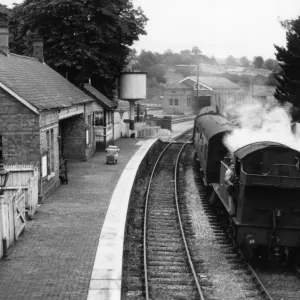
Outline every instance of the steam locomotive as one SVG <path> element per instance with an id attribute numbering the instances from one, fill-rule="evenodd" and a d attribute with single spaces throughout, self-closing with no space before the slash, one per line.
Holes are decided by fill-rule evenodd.
<path id="1" fill-rule="evenodd" d="M 286 259 L 300 248 L 300 173 L 299 166 L 300 156 L 299 152 L 282 144 L 269 141 L 251 143 L 235 151 L 230 158 L 234 165 L 235 186 L 234 201 L 236 213 L 233 217 L 229 215 L 229 196 L 224 179 L 225 173 L 229 166 L 229 162 L 226 157 L 228 151 L 223 142 L 225 136 L 237 127 L 224 117 L 220 115 L 214 107 L 204 107 L 195 119 L 193 137 L 193 142 L 196 156 L 199 163 L 204 183 L 211 192 L 209 201 L 221 211 L 221 215 L 225 216 L 228 228 L 237 243 L 251 254 L 259 249 L 273 257 Z"/>

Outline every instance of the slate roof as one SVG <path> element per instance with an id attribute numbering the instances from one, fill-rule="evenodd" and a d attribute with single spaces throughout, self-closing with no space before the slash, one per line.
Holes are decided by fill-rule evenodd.
<path id="1" fill-rule="evenodd" d="M 92 101 L 94 100 L 62 76 L 47 65 L 34 58 L 11 54 L 5 55 L 0 52 L 0 82 L 19 96 L 35 107 L 40 111 L 55 108 L 69 107 L 78 104 Z"/>
<path id="2" fill-rule="evenodd" d="M 96 89 L 91 85 L 90 84 L 86 84 L 85 83 L 84 88 L 90 96 L 94 98 L 96 101 L 100 102 L 100 105 L 104 105 L 106 107 L 110 109 L 116 108 L 118 105 L 117 103 L 109 99 L 104 95 Z"/>
<path id="3" fill-rule="evenodd" d="M 238 85 L 224 77 L 212 76 L 199 76 L 199 81 L 200 85 L 201 83 L 212 88 L 213 90 L 222 89 L 239 89 L 239 85 Z M 193 80 L 195 82 L 197 82 L 197 77 L 195 76 L 190 76 L 189 78 Z M 185 79 L 181 81 L 182 82 L 184 82 Z"/>
<path id="4" fill-rule="evenodd" d="M 175 82 L 177 83 L 172 83 L 165 86 L 165 88 L 171 89 L 169 88 L 180 89 L 188 89 L 189 87 L 187 85 L 180 82 Z"/>

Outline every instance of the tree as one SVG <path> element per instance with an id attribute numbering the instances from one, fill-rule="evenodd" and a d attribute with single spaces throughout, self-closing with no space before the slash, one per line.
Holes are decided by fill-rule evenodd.
<path id="1" fill-rule="evenodd" d="M 154 79 L 157 83 L 166 83 L 166 77 L 165 79 L 166 72 L 165 74 L 165 69 L 164 65 L 158 64 L 149 68 L 147 72 L 147 77 L 150 78 Z"/>
<path id="2" fill-rule="evenodd" d="M 154 53 L 150 51 L 148 51 L 142 50 L 139 56 L 138 57 L 139 65 L 141 70 L 146 71 L 147 71 L 148 68 L 155 65 L 159 63 L 159 61 L 158 56 Z"/>
<path id="3" fill-rule="evenodd" d="M 271 73 L 268 77 L 267 83 L 266 84 L 270 86 L 275 86 L 277 85 L 277 81 L 274 73 Z"/>
<path id="4" fill-rule="evenodd" d="M 8 6 L 4 5 L 0 4 L 0 21 L 7 21 L 9 14 L 10 16 L 10 10 L 6 7 Z"/>
<path id="5" fill-rule="evenodd" d="M 199 48 L 198 46 L 194 46 L 191 51 L 193 62 L 195 64 L 199 64 L 199 63 L 201 60 L 202 56 L 202 52 Z"/>
<path id="6" fill-rule="evenodd" d="M 276 100 L 277 98 L 279 102 L 284 103 L 289 102 L 293 104 L 294 108 L 299 111 L 300 105 L 300 16 L 296 19 L 292 20 L 288 20 L 281 23 L 286 30 L 286 40 L 287 38 L 286 48 L 284 47 L 275 46 L 277 53 L 275 54 L 281 68 L 278 74 L 276 75 L 277 83 L 275 94 Z M 299 117 L 297 115 L 297 120 Z"/>
<path id="7" fill-rule="evenodd" d="M 253 63 L 256 69 L 257 68 L 262 68 L 262 67 L 264 63 L 264 61 L 262 57 L 260 56 L 256 56 L 258 57 L 254 57 L 253 62 Z"/>
<path id="8" fill-rule="evenodd" d="M 194 55 L 198 55 L 202 53 L 202 52 L 199 48 L 198 46 L 194 46 L 191 51 L 192 54 Z"/>
<path id="9" fill-rule="evenodd" d="M 236 66 L 237 64 L 237 63 L 235 59 L 232 55 L 229 55 L 226 60 L 226 65 L 231 66 Z"/>
<path id="10" fill-rule="evenodd" d="M 243 67 L 249 67 L 249 61 L 247 57 L 246 56 L 242 56 L 244 57 L 241 57 L 240 61 Z"/>
<path id="11" fill-rule="evenodd" d="M 70 81 L 79 86 L 88 78 L 92 79 L 93 84 L 108 96 L 112 96 L 120 72 L 126 64 L 126 59 L 130 51 L 130 47 L 138 38 L 140 34 L 147 34 L 144 30 L 147 19 L 140 8 L 135 10 L 130 0 L 104 0 L 100 1 L 90 0 L 27 0 L 13 8 L 10 20 L 10 27 L 13 38 L 10 49 L 17 54 L 30 55 L 32 41 L 37 34 L 44 38 L 44 54 L 46 63 L 63 75 L 67 73 Z"/>

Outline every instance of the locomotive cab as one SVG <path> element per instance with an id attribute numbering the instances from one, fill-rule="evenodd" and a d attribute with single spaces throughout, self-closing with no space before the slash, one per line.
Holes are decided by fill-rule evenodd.
<path id="1" fill-rule="evenodd" d="M 269 142 L 253 143 L 238 150 L 234 153 L 235 171 L 237 185 L 235 201 L 236 205 L 236 216 L 234 220 L 239 229 L 237 233 L 237 241 L 242 244 L 250 235 L 255 244 L 277 247 L 300 247 L 300 203 L 299 199 L 300 191 L 300 171 L 299 167 L 300 155 L 298 151 L 277 143 Z M 223 161 L 221 165 L 220 187 L 219 189 L 220 197 L 225 207 L 228 206 L 228 196 L 223 178 L 228 166 Z"/>

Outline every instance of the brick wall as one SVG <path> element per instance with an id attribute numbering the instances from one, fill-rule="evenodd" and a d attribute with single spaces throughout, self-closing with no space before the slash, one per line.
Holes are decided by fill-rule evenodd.
<path id="1" fill-rule="evenodd" d="M 0 114 L 0 134 L 2 137 L 3 150 L 2 148 L 4 163 L 7 164 L 28 164 L 39 165 L 40 159 L 39 116 L 17 100 L 0 88 L 0 101 L 1 105 Z"/>
<path id="2" fill-rule="evenodd" d="M 164 91 L 163 109 L 164 113 L 169 114 L 181 114 L 190 113 L 192 110 L 192 106 L 187 106 L 187 99 L 190 98 L 190 105 L 192 104 L 192 90 L 186 89 L 168 89 Z M 178 107 L 175 107 L 175 99 L 178 99 Z M 173 106 L 170 106 L 170 102 L 168 101 L 173 98 Z"/>

